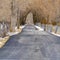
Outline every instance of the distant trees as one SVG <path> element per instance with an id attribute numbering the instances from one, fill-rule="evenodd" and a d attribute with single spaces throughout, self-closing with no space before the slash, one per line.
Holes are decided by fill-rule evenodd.
<path id="1" fill-rule="evenodd" d="M 48 31 L 49 30 L 46 29 L 51 28 L 51 30 L 49 31 L 54 32 L 57 33 L 58 29 L 58 26 L 60 26 L 60 22 L 58 22 L 56 18 L 56 20 L 49 20 L 49 16 L 48 15 L 46 19 L 46 17 L 42 17 L 41 21 L 40 19 L 41 26 L 44 26 L 44 31 Z M 50 27 L 50 26 L 51 26 L 52 27 Z"/>
<path id="2" fill-rule="evenodd" d="M 39 17 L 37 12 L 35 11 L 33 14 L 33 20 L 34 24 L 39 23 L 40 22 Z"/>
<path id="3" fill-rule="evenodd" d="M 59 25 L 60 27 L 60 22 L 56 20 L 54 21 L 52 21 L 52 25 L 54 25 L 52 27 L 56 26 L 55 27 L 55 33 L 57 33 L 58 29 Z"/>
<path id="4" fill-rule="evenodd" d="M 44 30 L 45 32 L 47 27 L 48 21 L 45 17 L 44 17 L 43 16 L 41 22 L 40 20 L 41 25 L 44 25 Z"/>

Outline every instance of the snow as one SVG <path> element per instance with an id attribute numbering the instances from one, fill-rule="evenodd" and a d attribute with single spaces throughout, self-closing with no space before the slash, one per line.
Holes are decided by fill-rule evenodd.
<path id="1" fill-rule="evenodd" d="M 18 32 L 8 32 L 9 37 L 10 36 L 18 34 Z"/>
<path id="2" fill-rule="evenodd" d="M 57 36 L 60 37 L 60 34 L 55 34 L 57 33 L 52 32 L 52 34 Z"/>
<path id="3" fill-rule="evenodd" d="M 15 35 L 19 33 L 17 29 L 17 27 L 15 27 L 15 31 L 17 32 L 9 32 L 6 34 L 10 36 Z M 40 31 L 44 31 L 44 29 L 40 27 L 35 25 L 36 28 Z M 51 32 L 52 34 L 60 37 L 60 35 L 53 32 Z M 22 29 L 26 26 L 24 25 L 25 26 L 20 26 L 21 30 Z M 0 37 L 0 41 L 1 40 L 4 38 Z"/>
<path id="4" fill-rule="evenodd" d="M 21 29 L 22 27 L 22 29 L 26 26 L 24 25 L 25 26 L 20 26 Z"/>
<path id="5" fill-rule="evenodd" d="M 15 29 L 16 32 L 8 32 L 9 37 L 10 36 L 18 34 L 19 32 L 16 26 Z M 21 26 L 18 28 L 22 29 L 26 26 L 24 25 L 25 26 Z"/>
<path id="6" fill-rule="evenodd" d="M 44 29 L 38 26 L 34 26 L 40 31 L 44 31 Z M 60 34 L 57 34 L 53 32 L 50 33 L 56 36 L 60 37 Z"/>
<path id="7" fill-rule="evenodd" d="M 0 37 L 0 41 L 1 40 L 4 38 Z"/>
<path id="8" fill-rule="evenodd" d="M 0 42 L 0 46 L 2 43 L 3 42 Z"/>
<path id="9" fill-rule="evenodd" d="M 22 29 L 26 26 L 24 24 L 24 26 L 23 26 L 18 27 Z M 17 30 L 17 27 L 15 27 L 15 30 Z"/>
<path id="10" fill-rule="evenodd" d="M 17 30 L 17 27 L 15 27 L 15 31 L 17 32 L 8 32 L 9 37 L 10 36 L 15 35 L 19 33 Z M 43 29 L 41 27 L 37 26 L 35 26 L 39 31 L 43 31 Z M 25 26 L 20 26 L 21 30 L 22 29 L 26 26 L 24 25 Z"/>
<path id="11" fill-rule="evenodd" d="M 44 31 L 44 29 L 40 28 L 42 27 L 36 26 L 35 27 L 40 31 Z"/>

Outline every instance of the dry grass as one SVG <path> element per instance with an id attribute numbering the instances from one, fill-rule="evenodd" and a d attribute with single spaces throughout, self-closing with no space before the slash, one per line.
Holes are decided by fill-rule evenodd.
<path id="1" fill-rule="evenodd" d="M 1 48 L 5 45 L 8 40 L 9 40 L 10 36 L 7 36 L 3 38 L 0 38 L 0 48 Z M 20 28 L 15 30 L 17 31 L 15 32 L 19 32 L 19 33 L 23 30 Z"/>
<path id="2" fill-rule="evenodd" d="M 2 48 L 9 39 L 9 36 L 7 36 L 5 37 L 0 39 L 0 48 Z"/>

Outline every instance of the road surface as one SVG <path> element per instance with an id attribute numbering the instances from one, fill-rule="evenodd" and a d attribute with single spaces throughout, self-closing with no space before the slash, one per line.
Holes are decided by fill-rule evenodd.
<path id="1" fill-rule="evenodd" d="M 60 37 L 55 36 L 47 32 L 42 31 L 38 31 L 35 27 L 36 26 L 31 25 L 27 25 L 22 31 L 22 32 L 16 35 L 10 37 L 9 41 L 8 41 L 4 47 L 0 49 L 0 60 L 60 60 Z"/>

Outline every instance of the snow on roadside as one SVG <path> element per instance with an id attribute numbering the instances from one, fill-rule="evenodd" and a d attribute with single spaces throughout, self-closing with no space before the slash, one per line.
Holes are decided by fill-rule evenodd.
<path id="1" fill-rule="evenodd" d="M 8 32 L 9 37 L 10 36 L 18 34 L 18 32 Z"/>
<path id="2" fill-rule="evenodd" d="M 40 28 L 42 27 L 36 26 L 35 27 L 40 31 L 44 31 L 44 29 Z M 60 35 L 53 32 L 50 33 L 54 35 L 55 35 L 59 37 L 60 37 Z"/>
<path id="3" fill-rule="evenodd" d="M 20 26 L 21 29 L 22 27 L 22 29 L 26 26 L 24 25 L 25 26 Z"/>
<path id="4" fill-rule="evenodd" d="M 57 36 L 60 37 L 60 35 L 53 32 L 52 33 L 52 34 Z"/>
<path id="5" fill-rule="evenodd" d="M 22 29 L 26 26 L 24 24 L 24 26 L 23 26 L 18 27 Z M 15 27 L 15 30 L 17 30 L 17 27 Z"/>
<path id="6" fill-rule="evenodd" d="M 19 32 L 16 26 L 15 29 L 16 32 L 8 32 L 9 37 L 10 36 L 18 34 Z M 26 26 L 20 26 L 20 29 L 22 29 Z"/>
<path id="7" fill-rule="evenodd" d="M 34 26 L 40 31 L 44 31 L 41 27 L 37 26 Z"/>
<path id="8" fill-rule="evenodd" d="M 1 40 L 4 38 L 0 37 L 0 41 Z"/>

